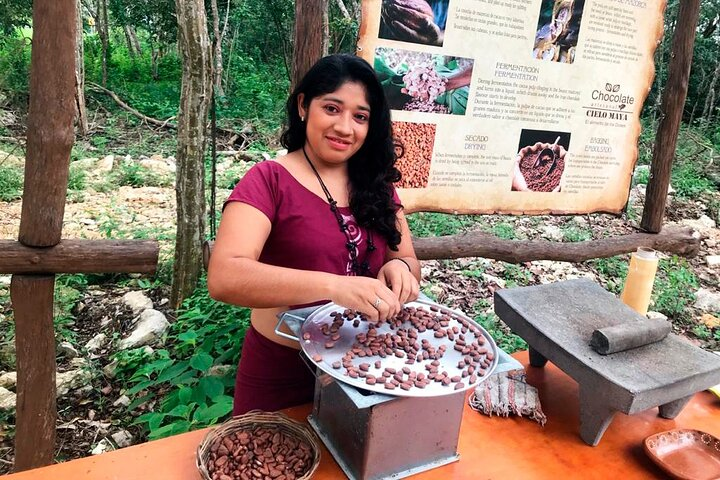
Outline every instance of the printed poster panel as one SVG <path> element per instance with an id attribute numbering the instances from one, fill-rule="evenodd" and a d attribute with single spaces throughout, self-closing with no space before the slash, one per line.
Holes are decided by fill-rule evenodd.
<path id="1" fill-rule="evenodd" d="M 620 212 L 627 201 L 633 169 L 638 156 L 639 117 L 654 76 L 653 54 L 663 31 L 664 0 L 364 0 L 358 53 L 375 67 L 391 105 L 402 179 L 399 192 L 407 211 L 421 210 L 463 213 L 559 213 Z"/>

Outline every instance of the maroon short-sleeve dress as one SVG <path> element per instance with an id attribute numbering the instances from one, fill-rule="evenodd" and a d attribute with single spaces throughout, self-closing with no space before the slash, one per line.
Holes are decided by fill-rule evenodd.
<path id="1" fill-rule="evenodd" d="M 259 259 L 262 263 L 296 269 L 326 272 L 341 275 L 353 275 L 351 257 L 346 245 L 347 240 L 326 200 L 316 195 L 301 184 L 279 163 L 271 160 L 258 163 L 250 169 L 237 185 L 226 202 L 240 201 L 256 208 L 270 219 L 272 227 Z M 238 415 L 253 409 L 273 411 L 312 401 L 314 377 L 301 359 L 298 351 L 272 341 L 250 327 L 246 334 L 236 378 L 233 415 Z M 369 261 L 369 276 L 376 277 L 383 263 L 387 242 L 381 235 L 371 231 L 376 251 L 367 252 L 368 232 L 357 224 L 349 208 L 341 206 L 339 210 L 349 228 L 348 232 L 357 246 L 358 261 Z M 395 202 L 399 205 L 399 199 L 394 191 Z"/>

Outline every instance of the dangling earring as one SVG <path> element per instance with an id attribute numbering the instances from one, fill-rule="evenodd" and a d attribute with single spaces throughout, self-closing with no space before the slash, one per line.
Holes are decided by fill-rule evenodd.
<path id="1" fill-rule="evenodd" d="M 305 118 L 306 117 L 302 116 L 299 118 L 302 120 L 300 121 L 304 123 L 305 119 Z"/>

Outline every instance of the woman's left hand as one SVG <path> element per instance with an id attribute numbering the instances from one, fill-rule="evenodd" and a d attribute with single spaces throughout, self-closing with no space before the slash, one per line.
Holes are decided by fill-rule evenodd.
<path id="1" fill-rule="evenodd" d="M 388 286 L 398 298 L 400 303 L 402 304 L 416 300 L 419 294 L 419 283 L 408 267 L 404 262 L 397 259 L 391 259 L 383 265 L 378 274 L 377 278 Z"/>

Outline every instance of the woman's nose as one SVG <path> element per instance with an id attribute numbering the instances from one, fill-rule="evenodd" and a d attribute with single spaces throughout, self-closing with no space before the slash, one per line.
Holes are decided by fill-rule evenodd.
<path id="1" fill-rule="evenodd" d="M 335 123 L 334 127 L 337 132 L 342 134 L 349 135 L 352 133 L 352 115 L 340 115 Z"/>

